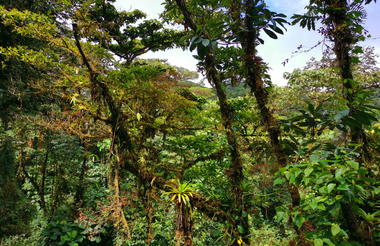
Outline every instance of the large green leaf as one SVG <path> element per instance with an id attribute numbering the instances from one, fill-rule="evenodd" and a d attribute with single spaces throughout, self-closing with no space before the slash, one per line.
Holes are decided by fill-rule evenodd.
<path id="1" fill-rule="evenodd" d="M 272 31 L 268 29 L 265 28 L 263 29 L 266 34 L 270 37 L 274 39 L 277 39 L 278 38 L 276 34 Z"/>
<path id="2" fill-rule="evenodd" d="M 341 230 L 340 226 L 339 225 L 334 223 L 334 224 L 331 225 L 331 232 L 333 236 L 336 236 Z"/>
<path id="3" fill-rule="evenodd" d="M 323 240 L 319 238 L 315 238 L 317 239 L 314 239 L 314 246 L 323 246 Z"/>

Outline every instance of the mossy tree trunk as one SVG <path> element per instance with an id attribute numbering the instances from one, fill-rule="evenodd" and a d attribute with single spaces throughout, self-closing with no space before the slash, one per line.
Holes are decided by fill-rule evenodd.
<path id="1" fill-rule="evenodd" d="M 231 185 L 231 191 L 233 198 L 233 204 L 231 210 L 232 213 L 235 218 L 233 226 L 233 230 L 237 235 L 237 239 L 240 238 L 244 243 L 249 245 L 249 229 L 248 218 L 245 214 L 245 208 L 242 184 L 244 178 L 243 171 L 243 163 L 240 152 L 237 135 L 233 127 L 233 110 L 228 103 L 226 93 L 223 87 L 223 82 L 221 76 L 216 67 L 215 55 L 210 47 L 204 59 L 204 67 L 208 81 L 215 87 L 216 92 L 220 107 L 220 111 L 222 122 L 225 132 L 230 151 L 231 159 L 231 166 L 227 172 L 228 178 Z M 194 33 L 199 33 L 198 28 L 193 19 L 191 14 L 187 8 L 186 3 L 182 0 L 176 0 L 177 5 L 179 8 L 185 19 L 186 26 L 190 27 Z M 234 240 L 233 245 L 238 245 L 237 240 Z M 207 34 L 203 33 L 201 35 L 207 36 Z"/>

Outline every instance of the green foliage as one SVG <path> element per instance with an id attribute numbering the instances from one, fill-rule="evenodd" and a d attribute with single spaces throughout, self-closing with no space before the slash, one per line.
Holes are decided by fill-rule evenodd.
<path id="1" fill-rule="evenodd" d="M 113 231 L 112 227 L 106 225 L 102 228 L 99 229 L 99 225 L 87 227 L 82 223 L 75 223 L 64 221 L 53 221 L 48 223 L 43 229 L 42 234 L 41 232 L 42 245 L 56 246 L 60 245 L 65 246 L 81 246 L 112 245 L 113 238 L 109 238 Z"/>
<path id="2" fill-rule="evenodd" d="M 25 234 L 19 234 L 17 235 L 8 237 L 0 240 L 0 245 L 3 246 L 26 246 L 24 245 L 33 246 L 39 246 L 40 240 L 39 242 L 39 238 L 28 237 L 27 238 Z"/>
<path id="3" fill-rule="evenodd" d="M 314 154 L 308 159 L 299 164 L 291 165 L 279 171 L 289 183 L 295 185 L 304 190 L 300 207 L 289 214 L 296 226 L 307 231 L 308 237 L 318 244 L 323 241 L 329 245 L 346 245 L 345 242 L 354 242 L 348 235 L 347 226 L 348 226 L 342 209 L 346 209 L 345 205 L 352 204 L 355 214 L 368 217 L 363 224 L 373 223 L 378 213 L 374 212 L 379 201 L 379 192 L 378 188 L 379 182 L 374 176 L 371 170 L 355 161 L 358 156 L 358 154 L 349 149 L 343 148 L 338 148 L 333 152 L 319 151 Z M 286 212 L 278 212 L 277 217 L 280 220 L 286 219 Z M 276 183 L 279 184 L 281 179 L 277 179 Z"/>
<path id="4" fill-rule="evenodd" d="M 165 28 L 163 23 L 158 20 L 145 20 L 146 16 L 141 10 L 134 10 L 129 12 L 123 11 L 119 12 L 111 2 L 107 1 L 89 1 L 87 5 L 92 7 L 85 10 L 85 8 L 81 9 L 85 13 L 81 16 L 86 18 L 81 19 L 84 25 L 90 21 L 90 23 L 96 23 L 98 29 L 96 31 L 94 26 L 89 27 L 86 31 L 90 36 L 91 40 L 95 40 L 115 54 L 128 62 L 132 62 L 136 57 L 150 51 L 157 51 L 175 47 L 179 47 L 184 44 L 179 39 L 184 35 L 181 31 Z"/>
<path id="5" fill-rule="evenodd" d="M 50 222 L 47 226 L 43 232 L 44 241 L 43 245 L 56 245 L 69 246 L 90 245 L 86 242 L 86 238 L 82 228 L 75 224 L 70 223 L 63 221 L 58 222 Z"/>
<path id="6" fill-rule="evenodd" d="M 23 191 L 18 187 L 16 177 L 16 164 L 14 147 L 10 139 L 7 135 L 0 143 L 0 169 L 2 170 L 0 174 L 0 214 L 1 212 L 0 221 L 1 225 L 0 232 L 0 239 L 10 235 L 25 233 L 29 230 L 27 224 L 35 211 L 33 206 L 28 201 Z M 0 136 L 1 139 L 4 136 Z"/>
<path id="7" fill-rule="evenodd" d="M 251 233 L 252 239 L 255 243 L 255 245 L 260 246 L 274 245 L 278 246 L 283 245 L 289 245 L 292 240 L 294 237 L 294 235 L 291 230 L 283 229 L 282 227 L 279 231 L 279 228 L 274 225 L 269 224 L 265 224 L 257 228 L 253 228 Z"/>
<path id="8" fill-rule="evenodd" d="M 1 185 L 0 190 L 0 211 L 2 215 L 0 219 L 0 223 L 2 224 L 0 231 L 0 239 L 11 235 L 13 235 L 25 233 L 29 232 L 28 223 L 35 212 L 35 207 L 30 203 L 25 195 L 19 188 L 14 180 L 7 180 L 6 183 Z"/>
<path id="9" fill-rule="evenodd" d="M 345 82 L 352 84 L 355 99 L 351 102 L 355 110 L 349 109 L 341 95 L 343 88 L 331 51 L 321 61 L 311 60 L 305 68 L 286 75 L 290 84 L 285 88 L 271 86 L 267 64 L 257 57 L 253 62 L 263 84 L 264 104 L 281 123 L 282 132 L 280 138 L 285 156 L 293 164 L 283 168 L 278 177 L 274 173 L 278 169 L 270 136 L 279 133 L 260 117 L 260 112 L 266 109 L 253 98 L 246 87 L 249 69 L 244 63 L 248 51 L 242 48 L 246 35 L 253 35 L 254 48 L 264 43 L 262 34 L 276 40 L 286 29 L 286 16 L 271 11 L 264 1 L 202 0 L 185 1 L 197 29 L 189 32 L 187 22 L 183 31 L 168 28 L 163 21 L 184 24 L 183 16 L 179 14 L 176 1 L 165 0 L 165 12 L 160 20 L 148 20 L 141 10 L 118 11 L 113 0 L 79 0 L 25 1 L 2 1 L 0 8 L 0 215 L 0 245 L 136 245 L 174 245 L 174 231 L 180 235 L 182 222 L 186 222 L 193 245 L 216 245 L 243 244 L 242 234 L 246 233 L 253 245 L 293 245 L 296 234 L 289 221 L 315 245 L 354 245 L 344 208 L 349 205 L 363 230 L 374 232 L 375 239 L 379 240 L 379 156 L 380 142 L 379 111 L 379 74 L 374 49 L 352 45 L 354 79 Z M 198 73 L 174 66 L 161 59 L 139 59 L 140 55 L 150 52 L 188 46 L 197 53 L 198 68 L 207 73 L 207 57 L 214 59 L 216 74 L 221 80 L 221 90 L 226 93 L 225 105 L 228 109 L 223 118 L 215 88 L 207 88 L 192 81 L 198 77 Z M 318 1 L 312 1 L 305 16 L 294 16 L 294 21 L 310 29 L 323 17 Z M 227 132 L 233 130 L 241 161 L 242 177 L 238 184 L 233 182 L 233 154 Z M 357 127 L 363 128 L 364 140 L 368 147 L 367 152 L 356 153 L 348 143 L 347 136 Z M 350 9 L 349 25 L 358 40 L 363 39 L 364 31 L 361 27 L 364 12 L 360 9 Z M 301 206 L 290 207 L 289 184 L 296 186 L 301 194 Z M 236 208 L 236 195 L 240 195 L 242 208 Z M 350 1 L 358 6 L 370 1 Z M 250 226 L 243 226 L 242 220 L 247 220 Z M 230 192 L 237 187 L 241 194 Z M 226 120 L 231 124 L 226 132 Z M 247 31 L 245 25 L 254 25 Z"/>
<path id="10" fill-rule="evenodd" d="M 215 40 L 208 40 L 210 39 L 195 36 L 190 40 L 190 44 L 189 48 L 191 52 L 192 51 L 197 48 L 197 52 L 198 56 L 195 56 L 195 58 L 204 59 L 206 54 L 208 53 L 210 49 L 216 49 L 218 44 L 217 43 Z"/>

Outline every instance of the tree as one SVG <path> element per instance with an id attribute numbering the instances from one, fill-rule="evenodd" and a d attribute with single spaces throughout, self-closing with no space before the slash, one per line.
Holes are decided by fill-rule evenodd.
<path id="1" fill-rule="evenodd" d="M 239 214 L 240 218 L 235 227 L 241 226 L 243 242 L 248 243 L 248 235 L 249 227 L 242 211 L 246 209 L 242 200 L 243 191 L 239 187 L 244 179 L 242 175 L 243 165 L 239 152 L 239 146 L 236 134 L 232 128 L 233 122 L 233 111 L 228 104 L 224 90 L 224 83 L 229 82 L 233 84 L 238 78 L 247 83 L 255 97 L 261 113 L 262 120 L 268 132 L 274 154 L 280 167 L 286 166 L 286 156 L 283 151 L 280 142 L 280 128 L 268 105 L 268 94 L 265 84 L 271 84 L 266 74 L 267 66 L 256 53 L 256 46 L 264 41 L 259 37 L 261 29 L 272 38 L 278 38 L 276 33 L 283 34 L 282 27 L 287 23 L 283 15 L 272 12 L 266 6 L 264 1 L 228 1 L 224 2 L 214 1 L 207 3 L 176 1 L 178 10 L 182 13 L 183 21 L 179 21 L 187 28 L 192 29 L 193 37 L 190 42 L 190 50 L 197 49 L 198 53 L 199 65 L 206 73 L 208 79 L 215 87 L 220 104 L 220 108 L 229 143 L 231 147 L 232 170 L 230 178 L 235 196 L 235 214 Z M 298 192 L 293 186 L 289 188 L 294 204 L 298 205 L 299 197 Z M 178 14 L 172 11 L 171 7 L 167 7 L 169 15 L 172 14 L 177 22 Z M 167 6 L 172 6 L 173 1 L 167 1 Z M 242 65 L 241 60 L 245 61 Z"/>
<path id="2" fill-rule="evenodd" d="M 265 245 L 346 244 L 354 241 L 342 207 L 350 205 L 367 239 L 376 240 L 367 232 L 374 231 L 378 217 L 376 209 L 378 197 L 377 176 L 378 126 L 372 124 L 378 115 L 373 105 L 363 114 L 352 114 L 337 85 L 344 87 L 332 53 L 327 55 L 320 61 L 313 60 L 303 69 L 287 75 L 291 81 L 287 89 L 273 86 L 267 73 L 267 66 L 256 50 L 263 42 L 263 34 L 275 39 L 284 32 L 287 23 L 284 15 L 272 12 L 263 1 L 234 1 L 167 0 L 162 20 L 146 20 L 142 11 L 117 11 L 112 0 L 55 0 L 46 2 L 24 1 L 7 1 L 6 7 L 0 7 L 0 58 L 2 65 L 0 99 L 1 110 L 0 159 L 0 202 L 4 201 L 1 233 L 6 233 L 0 244 L 11 245 L 171 245 Z M 207 88 L 192 81 L 198 74 L 157 59 L 141 59 L 141 55 L 147 52 L 187 46 L 196 52 L 199 71 L 205 74 L 213 88 Z M 378 74 L 373 53 L 369 48 L 361 57 L 365 63 L 353 66 L 352 75 L 363 90 L 354 92 L 356 105 L 369 101 L 366 95 L 377 93 Z M 359 116 L 371 147 L 372 160 L 358 160 L 355 148 L 345 136 Z M 183 25 L 184 31 L 167 28 L 165 21 Z"/>
<path id="3" fill-rule="evenodd" d="M 323 23 L 322 33 L 333 42 L 333 48 L 340 73 L 340 77 L 343 84 L 343 96 L 347 103 L 349 110 L 349 114 L 354 120 L 359 121 L 358 114 L 370 116 L 365 111 L 365 107 L 360 99 L 360 90 L 358 90 L 358 83 L 354 80 L 353 71 L 353 64 L 358 63 L 358 58 L 352 55 L 364 52 L 361 47 L 356 45 L 359 41 L 365 39 L 364 29 L 362 24 L 364 13 L 363 6 L 373 1 L 333 1 L 310 1 L 308 8 L 308 12 L 305 16 L 299 15 L 292 16 L 294 19 L 293 24 L 300 23 L 301 26 L 309 29 L 315 29 L 315 21 L 319 20 Z M 360 228 L 360 223 L 352 208 L 352 204 L 344 204 L 343 211 L 352 236 L 354 239 L 371 244 L 370 240 Z M 354 124 L 350 124 L 352 143 L 363 143 L 363 152 L 368 154 L 368 145 L 366 135 L 364 131 L 362 123 Z M 367 121 L 370 125 L 371 120 Z"/>

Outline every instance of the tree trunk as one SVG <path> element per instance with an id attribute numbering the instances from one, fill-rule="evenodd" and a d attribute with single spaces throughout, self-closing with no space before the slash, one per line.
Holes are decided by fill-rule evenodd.
<path id="1" fill-rule="evenodd" d="M 59 201 L 60 201 L 61 191 L 61 171 L 58 163 L 55 163 L 54 166 L 54 173 L 52 193 L 52 200 L 51 204 L 50 215 L 55 215 L 55 214 L 57 210 Z"/>
<path id="2" fill-rule="evenodd" d="M 231 211 L 235 218 L 233 228 L 234 232 L 243 240 L 243 242 L 249 245 L 249 232 L 248 217 L 244 215 L 244 204 L 242 182 L 244 178 L 243 173 L 243 165 L 241 157 L 236 133 L 233 128 L 233 111 L 227 101 L 227 97 L 223 87 L 223 83 L 220 75 L 216 68 L 215 59 L 212 49 L 209 48 L 205 58 L 205 64 L 206 76 L 209 82 L 215 87 L 220 106 L 220 110 L 222 121 L 229 146 L 231 158 L 231 168 L 226 171 L 231 185 L 231 190 L 234 202 Z M 186 6 L 185 2 L 182 0 L 176 0 L 177 5 L 185 18 L 185 24 L 195 32 L 197 32 L 197 27 L 192 19 L 191 15 Z M 237 239 L 232 245 L 238 245 Z M 243 229 L 238 230 L 238 227 Z"/>
<path id="3" fill-rule="evenodd" d="M 85 189 L 85 180 L 86 172 L 88 167 L 87 166 L 88 158 L 84 152 L 84 154 L 82 164 L 80 170 L 79 178 L 78 182 L 79 182 L 76 189 L 75 197 L 74 201 L 78 209 L 79 208 L 83 205 L 83 200 Z M 83 148 L 84 146 L 84 151 L 86 152 L 86 149 L 83 143 L 82 144 Z"/>
<path id="4" fill-rule="evenodd" d="M 43 210 L 45 214 L 47 213 L 46 209 L 45 194 L 45 186 L 47 169 L 48 161 L 48 157 L 50 149 L 47 145 L 44 162 L 42 164 L 40 171 L 41 175 L 40 186 L 39 185 L 40 193 L 41 205 Z"/>
<path id="5" fill-rule="evenodd" d="M 343 96 L 345 99 L 351 115 L 356 112 L 356 107 L 354 103 L 356 95 L 355 94 L 354 80 L 352 70 L 352 65 L 350 51 L 355 43 L 356 43 L 354 35 L 350 29 L 348 13 L 348 4 L 346 0 L 326 0 L 329 17 L 333 27 L 329 31 L 329 35 L 334 44 L 334 51 L 339 69 L 341 78 L 343 82 Z M 358 144 L 362 144 L 362 152 L 368 156 L 368 149 L 365 131 L 360 127 L 351 127 L 351 142 Z"/>
<path id="6" fill-rule="evenodd" d="M 146 229 L 146 241 L 147 245 L 150 245 L 154 237 L 153 228 L 153 224 L 152 226 L 153 220 L 153 216 L 152 197 L 152 191 L 150 187 L 145 187 L 144 190 L 145 197 L 144 201 L 145 209 L 145 214 L 147 222 Z"/>
<path id="7" fill-rule="evenodd" d="M 39 185 L 38 181 L 34 179 L 34 178 L 30 176 L 26 168 L 27 164 L 32 165 L 32 160 L 30 156 L 25 156 L 25 152 L 21 152 L 19 167 L 19 171 L 18 172 L 29 181 L 37 194 L 38 198 L 38 203 L 42 210 L 45 215 L 47 214 L 48 210 L 46 204 L 44 193 L 44 190 L 41 185 Z M 46 173 L 46 169 L 44 172 Z M 46 161 L 45 164 L 47 163 Z"/>
<path id="8" fill-rule="evenodd" d="M 259 30 L 256 29 L 253 25 L 254 21 L 249 14 L 254 6 L 252 1 L 247 1 L 243 4 L 239 1 L 232 1 L 230 12 L 232 19 L 236 22 L 233 26 L 233 31 L 240 39 L 241 46 L 244 51 L 244 64 L 246 71 L 246 81 L 254 95 L 259 108 L 262 121 L 269 135 L 273 153 L 277 161 L 277 165 L 276 169 L 288 166 L 287 165 L 287 157 L 281 145 L 280 138 L 281 130 L 279 125 L 268 106 L 268 93 L 265 88 L 263 78 L 262 80 L 264 62 L 262 60 L 256 53 L 256 44 Z M 300 196 L 298 188 L 293 185 L 288 185 L 288 190 L 290 194 L 292 202 L 292 207 L 300 206 Z M 296 229 L 300 241 L 307 243 L 303 238 L 303 232 Z M 245 12 L 244 19 L 240 17 L 242 12 Z M 240 30 L 242 25 L 245 31 Z"/>
<path id="9" fill-rule="evenodd" d="M 125 239 L 129 240 L 132 238 L 130 229 L 129 224 L 125 216 L 123 205 L 123 202 L 120 196 L 120 177 L 119 162 L 115 163 L 111 163 L 111 169 L 109 177 L 109 186 L 112 191 L 113 191 L 113 197 L 112 195 L 114 210 L 114 216 L 115 220 L 114 223 L 116 227 L 120 229 L 123 234 L 125 235 Z"/>
<path id="10" fill-rule="evenodd" d="M 176 204 L 176 227 L 175 237 L 176 241 L 176 246 L 192 246 L 192 226 L 191 211 L 190 207 L 187 206 L 182 202 Z"/>
<path id="11" fill-rule="evenodd" d="M 261 68 L 265 65 L 261 58 L 256 53 L 256 46 L 258 31 L 253 25 L 254 22 L 248 13 L 254 7 L 252 1 L 246 1 L 245 5 L 241 7 L 240 2 L 233 1 L 230 12 L 236 24 L 233 28 L 235 34 L 240 37 L 241 45 L 244 51 L 244 62 L 247 74 L 247 83 L 255 97 L 259 108 L 261 117 L 266 129 L 268 132 L 274 156 L 276 157 L 278 168 L 287 166 L 287 157 L 283 150 L 280 141 L 281 130 L 279 125 L 268 106 L 268 94 L 264 87 L 264 83 L 262 77 L 263 72 Z M 289 192 L 291 196 L 293 206 L 298 206 L 300 202 L 299 192 L 297 187 L 289 186 Z M 240 13 L 244 11 L 245 13 L 245 19 L 240 19 Z M 244 26 L 246 31 L 242 32 L 239 26 Z"/>
<path id="12" fill-rule="evenodd" d="M 354 80 L 352 70 L 352 65 L 350 51 L 353 45 L 356 43 L 354 35 L 350 29 L 348 13 L 349 11 L 349 6 L 346 0 L 326 0 L 327 8 L 327 12 L 329 16 L 328 22 L 332 23 L 332 28 L 330 29 L 328 34 L 334 45 L 334 50 L 340 72 L 340 76 L 343 82 L 343 97 L 346 99 L 349 110 L 349 114 L 351 115 L 356 112 L 356 107 L 354 104 L 355 99 L 354 84 L 353 86 Z M 352 208 L 352 204 L 348 203 L 346 204 L 342 204 L 342 211 L 351 236 L 353 239 L 366 245 L 374 245 L 374 242 L 371 242 L 370 238 L 373 238 L 372 230 L 363 228 L 362 227 L 358 218 Z M 366 155 L 368 153 L 366 136 L 363 128 L 354 126 L 356 127 L 351 127 L 351 143 L 362 144 L 362 154 Z"/>
<path id="13" fill-rule="evenodd" d="M 231 191 L 233 196 L 234 202 L 231 212 L 239 218 L 234 223 L 234 230 L 237 231 L 239 226 L 244 230 L 238 234 L 246 244 L 249 244 L 249 233 L 248 216 L 243 216 L 245 208 L 244 204 L 242 184 L 244 178 L 243 173 L 243 166 L 236 134 L 233 128 L 233 112 L 227 101 L 227 97 L 222 86 L 222 82 L 219 77 L 215 68 L 214 57 L 208 55 L 205 62 L 207 71 L 207 78 L 215 87 L 220 106 L 220 110 L 222 118 L 222 123 L 224 127 L 230 150 L 231 160 L 231 168 L 226 171 L 232 188 Z M 236 241 L 233 245 L 238 245 Z"/>

